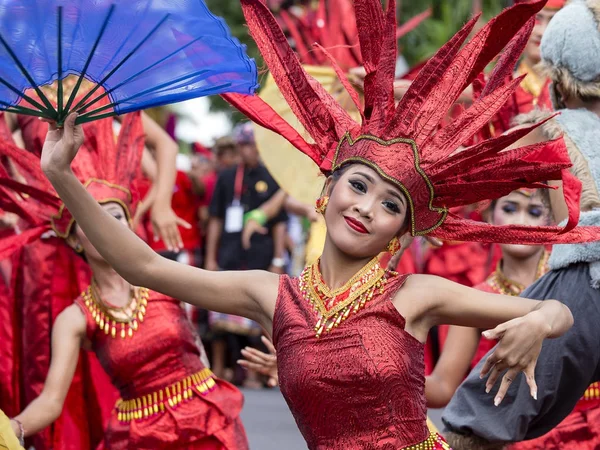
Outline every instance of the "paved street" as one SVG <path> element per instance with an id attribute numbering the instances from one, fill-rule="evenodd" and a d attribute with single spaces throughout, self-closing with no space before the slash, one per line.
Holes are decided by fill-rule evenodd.
<path id="1" fill-rule="evenodd" d="M 278 390 L 244 390 L 245 402 L 242 418 L 249 438 L 251 450 L 306 450 L 306 446 L 283 398 Z M 432 421 L 440 428 L 441 410 L 431 410 L 429 414 Z"/>

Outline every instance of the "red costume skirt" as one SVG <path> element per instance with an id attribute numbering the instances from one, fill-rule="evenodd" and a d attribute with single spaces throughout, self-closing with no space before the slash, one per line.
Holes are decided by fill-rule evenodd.
<path id="1" fill-rule="evenodd" d="M 548 433 L 538 438 L 531 440 L 517 443 L 510 446 L 510 450 L 550 450 L 554 449 L 561 450 L 595 450 L 600 449 L 600 405 L 595 408 L 587 410 L 575 410 L 568 416 L 556 427 Z"/>

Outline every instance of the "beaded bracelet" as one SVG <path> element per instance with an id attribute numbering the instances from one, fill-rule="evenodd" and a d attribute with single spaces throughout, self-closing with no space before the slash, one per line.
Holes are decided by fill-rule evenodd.
<path id="1" fill-rule="evenodd" d="M 252 220 L 256 222 L 261 226 L 263 226 L 267 223 L 268 219 L 266 213 L 260 209 L 255 209 L 248 212 L 244 215 L 244 224 L 245 226 L 248 221 Z"/>

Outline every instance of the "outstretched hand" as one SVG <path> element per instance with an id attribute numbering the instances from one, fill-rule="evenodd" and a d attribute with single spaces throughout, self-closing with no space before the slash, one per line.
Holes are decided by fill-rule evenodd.
<path id="1" fill-rule="evenodd" d="M 74 125 L 77 118 L 77 113 L 71 113 L 65 121 L 63 128 L 58 128 L 55 122 L 49 122 L 49 127 L 45 142 L 42 149 L 41 164 L 42 169 L 46 174 L 53 173 L 59 173 L 68 170 L 84 140 L 84 133 L 81 125 Z"/>
<path id="2" fill-rule="evenodd" d="M 548 337 L 548 325 L 540 316 L 536 310 L 522 317 L 511 320 L 501 324 L 495 328 L 484 332 L 483 336 L 489 339 L 498 339 L 499 341 L 493 352 L 487 359 L 481 371 L 480 376 L 482 378 L 489 374 L 486 384 L 486 392 L 490 392 L 500 376 L 505 370 L 500 387 L 494 399 L 494 403 L 497 407 L 502 401 L 511 383 L 523 372 L 530 389 L 530 395 L 537 400 L 537 387 L 534 374 L 537 361 L 544 339 Z"/>
<path id="3" fill-rule="evenodd" d="M 245 359 L 237 360 L 238 364 L 247 369 L 252 370 L 267 376 L 268 378 L 267 384 L 271 387 L 274 387 L 278 385 L 278 377 L 276 351 L 271 341 L 263 335 L 261 339 L 269 351 L 269 355 L 254 348 L 247 347 L 241 351 Z"/>

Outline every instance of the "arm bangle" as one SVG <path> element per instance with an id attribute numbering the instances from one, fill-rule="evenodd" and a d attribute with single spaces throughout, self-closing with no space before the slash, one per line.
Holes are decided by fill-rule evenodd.
<path id="1" fill-rule="evenodd" d="M 256 222 L 261 226 L 263 226 L 267 223 L 268 219 L 266 213 L 260 209 L 255 209 L 248 212 L 244 215 L 244 225 L 250 220 L 252 220 Z"/>

